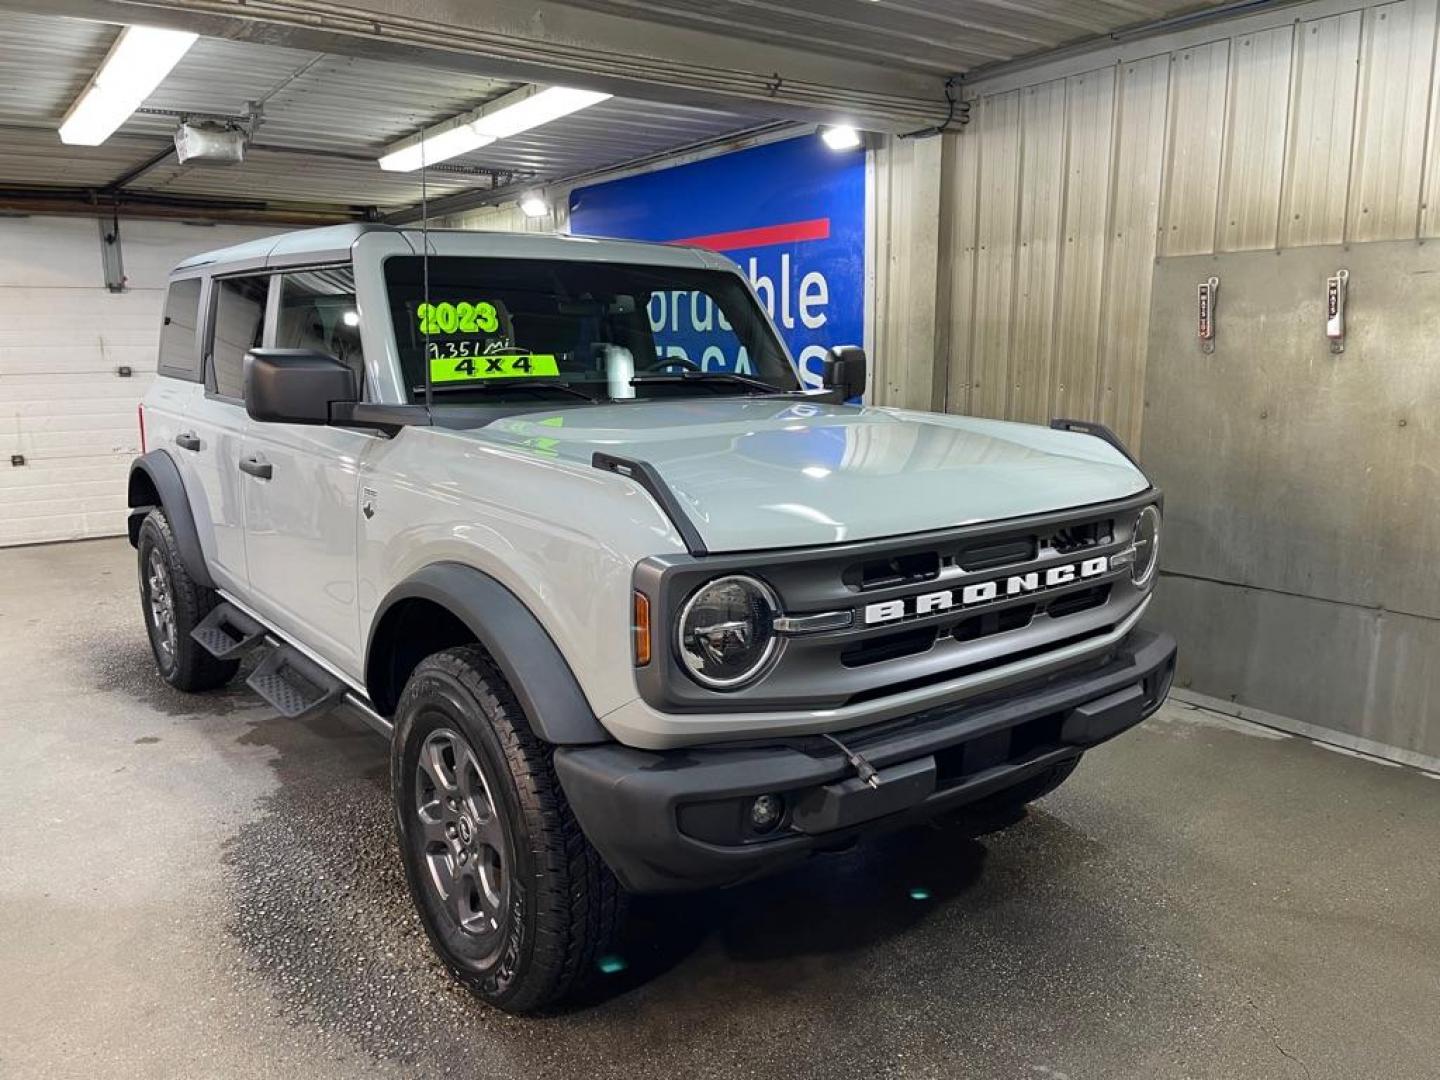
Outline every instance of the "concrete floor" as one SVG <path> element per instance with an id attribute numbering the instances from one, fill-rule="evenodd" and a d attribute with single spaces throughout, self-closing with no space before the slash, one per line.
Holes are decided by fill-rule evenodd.
<path id="1" fill-rule="evenodd" d="M 0 1077 L 447 1075 L 513 1077 L 1181 1077 L 1414 1078 L 1440 1075 L 1440 781 L 1173 705 L 1138 730 L 1091 754 L 1073 779 L 1010 832 L 974 842 L 929 829 L 887 838 L 736 891 L 638 903 L 623 953 L 630 966 L 560 1016 L 520 1021 L 486 1009 L 456 989 L 432 959 L 405 896 L 391 837 L 384 744 L 349 716 L 285 724 L 242 689 L 192 698 L 169 691 L 154 674 L 136 603 L 132 551 L 120 540 L 0 551 Z"/>

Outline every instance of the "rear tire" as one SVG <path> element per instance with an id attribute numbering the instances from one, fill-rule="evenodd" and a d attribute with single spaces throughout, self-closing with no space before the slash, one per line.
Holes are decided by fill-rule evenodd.
<path id="1" fill-rule="evenodd" d="M 392 781 L 399 843 L 409 888 L 430 942 L 451 973 L 478 997 L 508 1012 L 529 1013 L 561 1000 L 591 975 L 612 941 L 623 918 L 623 890 L 578 827 L 556 777 L 550 747 L 536 738 L 513 692 L 482 647 L 470 646 L 446 649 L 422 661 L 408 681 L 399 703 L 392 745 Z"/>
<path id="2" fill-rule="evenodd" d="M 188 692 L 210 690 L 227 684 L 239 668 L 239 661 L 219 661 L 191 637 L 191 632 L 220 600 L 216 592 L 193 581 L 179 553 L 171 527 L 162 509 L 152 509 L 141 524 L 137 539 L 139 582 L 145 625 L 160 676 L 177 689 Z"/>

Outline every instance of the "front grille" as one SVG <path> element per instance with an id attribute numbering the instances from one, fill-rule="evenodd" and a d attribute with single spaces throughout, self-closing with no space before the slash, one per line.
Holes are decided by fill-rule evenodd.
<path id="1" fill-rule="evenodd" d="M 1025 649 L 1010 652 L 914 678 L 891 683 L 853 694 L 844 704 L 856 704 L 946 681 L 966 675 L 979 673 L 1031 658 L 1067 645 L 1077 644 L 1086 640 L 1103 637 L 1112 627 L 1106 626 L 1094 630 L 1048 640 Z"/>
<path id="2" fill-rule="evenodd" d="M 846 568 L 841 575 L 846 587 L 859 591 L 868 591 L 910 584 L 918 584 L 935 579 L 940 573 L 940 555 L 936 552 L 931 551 L 897 555 L 855 564 Z"/>
<path id="3" fill-rule="evenodd" d="M 901 658 L 925 652 L 934 646 L 938 635 L 938 627 L 932 626 L 908 630 L 862 641 L 843 650 L 840 657 L 842 664 L 847 667 L 857 667 Z"/>
<path id="4" fill-rule="evenodd" d="M 773 588 L 786 615 L 800 617 L 841 612 L 850 620 L 834 629 L 783 635 L 774 663 L 757 683 L 722 695 L 691 682 L 668 648 L 661 662 L 636 671 L 638 685 L 647 702 L 666 711 L 823 709 L 872 700 L 1010 664 L 1111 632 L 1144 598 L 1121 565 L 1085 572 L 1085 562 L 1124 551 L 1129 542 L 1129 523 L 1154 494 L 1148 492 L 1082 512 L 1041 514 L 1023 521 L 966 526 L 931 534 L 783 552 L 656 557 L 637 568 L 636 587 L 651 597 L 652 620 L 671 627 L 685 599 L 706 581 L 727 573 L 752 573 Z M 1069 576 L 1051 579 L 1050 572 L 1062 568 Z M 990 594 L 968 592 L 971 587 L 990 587 Z"/>

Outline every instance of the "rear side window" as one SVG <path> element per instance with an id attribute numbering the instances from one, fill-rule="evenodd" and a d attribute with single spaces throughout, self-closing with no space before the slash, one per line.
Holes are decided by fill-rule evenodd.
<path id="1" fill-rule="evenodd" d="M 198 277 L 174 282 L 169 287 L 164 309 L 157 366 L 161 375 L 192 381 L 199 381 L 201 369 L 197 339 L 199 304 L 201 282 Z"/>
<path id="2" fill-rule="evenodd" d="M 247 352 L 262 345 L 266 301 L 269 288 L 269 277 L 239 277 L 215 280 L 214 287 L 216 294 L 211 361 L 215 393 L 223 397 L 239 399 L 243 396 L 243 359 Z"/>

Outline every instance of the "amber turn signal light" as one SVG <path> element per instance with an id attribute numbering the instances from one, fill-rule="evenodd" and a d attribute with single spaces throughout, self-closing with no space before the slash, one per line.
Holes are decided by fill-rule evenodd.
<path id="1" fill-rule="evenodd" d="M 633 635 L 633 647 L 636 666 L 645 666 L 651 661 L 651 641 L 650 608 L 648 597 L 637 590 L 634 594 L 632 631 Z"/>

